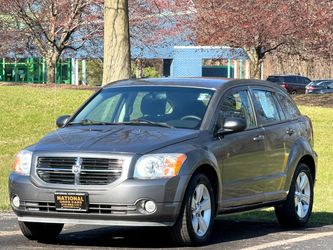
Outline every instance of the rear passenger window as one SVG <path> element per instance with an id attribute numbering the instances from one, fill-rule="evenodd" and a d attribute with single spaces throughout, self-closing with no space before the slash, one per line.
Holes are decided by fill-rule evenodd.
<path id="1" fill-rule="evenodd" d="M 312 81 L 310 79 L 306 78 L 304 78 L 305 85 L 306 84 L 308 84 Z"/>
<path id="2" fill-rule="evenodd" d="M 272 123 L 279 121 L 280 121 L 280 117 L 279 114 L 272 92 L 268 91 L 260 90 L 254 90 L 253 93 L 254 93 L 257 110 L 256 110 L 260 120 L 265 124 Z"/>
<path id="3" fill-rule="evenodd" d="M 289 120 L 296 119 L 300 114 L 298 110 L 294 104 L 289 98 L 289 97 L 283 95 L 278 93 L 277 96 L 279 103 L 287 120 Z"/>

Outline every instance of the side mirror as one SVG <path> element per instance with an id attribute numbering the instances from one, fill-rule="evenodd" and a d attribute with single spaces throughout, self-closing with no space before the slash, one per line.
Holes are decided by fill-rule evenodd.
<path id="1" fill-rule="evenodd" d="M 223 125 L 217 132 L 218 135 L 221 135 L 229 133 L 234 132 L 245 130 L 247 126 L 246 121 L 245 119 L 241 118 L 231 117 L 227 117 L 229 118 L 226 118 L 223 124 Z"/>
<path id="2" fill-rule="evenodd" d="M 62 128 L 69 120 L 71 116 L 69 115 L 62 115 L 64 116 L 60 116 L 56 121 L 56 124 L 58 128 Z"/>

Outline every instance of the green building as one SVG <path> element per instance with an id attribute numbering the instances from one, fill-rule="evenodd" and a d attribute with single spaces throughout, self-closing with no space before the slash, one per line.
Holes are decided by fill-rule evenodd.
<path id="1" fill-rule="evenodd" d="M 45 60 L 42 58 L 36 58 L 14 59 L 0 59 L 0 82 L 38 83 L 47 83 L 47 76 Z M 73 59 L 64 59 L 57 62 L 56 73 L 56 83 L 68 84 L 72 84 L 73 76 L 72 78 Z"/>

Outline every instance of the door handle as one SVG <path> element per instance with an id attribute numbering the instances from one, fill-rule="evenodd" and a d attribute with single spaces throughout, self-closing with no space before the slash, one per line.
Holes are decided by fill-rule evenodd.
<path id="1" fill-rule="evenodd" d="M 291 136 L 295 131 L 293 129 L 289 128 L 286 130 L 286 134 L 290 135 Z"/>
<path id="2" fill-rule="evenodd" d="M 255 141 L 262 141 L 266 138 L 265 137 L 264 135 L 260 135 L 256 136 L 252 139 Z"/>

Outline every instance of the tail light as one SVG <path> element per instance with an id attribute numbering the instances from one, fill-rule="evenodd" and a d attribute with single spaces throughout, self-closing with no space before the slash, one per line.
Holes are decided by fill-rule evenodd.
<path id="1" fill-rule="evenodd" d="M 288 84 L 286 83 L 282 83 L 282 85 L 281 86 L 286 89 L 288 88 Z"/>
<path id="2" fill-rule="evenodd" d="M 307 118 L 309 126 L 310 132 L 309 130 L 310 144 L 313 148 L 314 144 L 314 140 L 313 127 L 312 121 L 308 116 L 304 116 Z"/>

